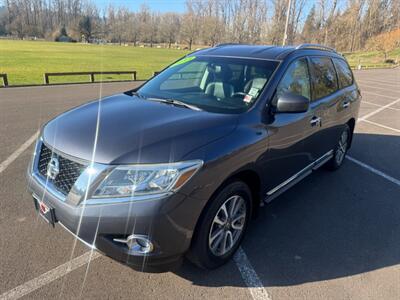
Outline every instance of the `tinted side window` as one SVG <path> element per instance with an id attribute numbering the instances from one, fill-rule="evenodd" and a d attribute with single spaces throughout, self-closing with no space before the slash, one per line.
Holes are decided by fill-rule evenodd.
<path id="1" fill-rule="evenodd" d="M 312 57 L 311 60 L 311 65 L 313 70 L 313 74 L 312 78 L 314 93 L 314 98 L 317 99 L 324 97 L 334 92 L 338 89 L 338 86 L 336 74 L 333 64 L 330 58 L 326 57 Z"/>
<path id="2" fill-rule="evenodd" d="M 339 82 L 339 86 L 342 88 L 349 86 L 353 84 L 353 76 L 351 71 L 347 64 L 344 60 L 340 59 L 333 59 L 334 63 L 338 76 Z"/>
<path id="3" fill-rule="evenodd" d="M 280 82 L 277 88 L 275 96 L 274 103 L 283 93 L 289 92 L 294 94 L 301 95 L 309 99 L 310 99 L 310 79 L 308 69 L 307 61 L 304 59 L 299 59 L 291 64 Z"/>

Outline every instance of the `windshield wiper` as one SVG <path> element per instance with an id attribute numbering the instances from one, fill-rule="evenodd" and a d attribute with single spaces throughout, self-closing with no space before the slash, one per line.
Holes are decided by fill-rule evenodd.
<path id="1" fill-rule="evenodd" d="M 202 109 L 194 105 L 188 104 L 184 102 L 177 100 L 173 99 L 157 98 L 153 97 L 149 97 L 145 100 L 155 101 L 173 105 L 188 108 L 197 111 L 202 111 Z"/>

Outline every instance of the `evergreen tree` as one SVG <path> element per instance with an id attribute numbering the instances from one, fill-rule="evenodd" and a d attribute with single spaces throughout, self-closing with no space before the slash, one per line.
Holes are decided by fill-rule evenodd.
<path id="1" fill-rule="evenodd" d="M 314 5 L 307 16 L 306 20 L 303 27 L 302 34 L 301 33 L 303 42 L 310 43 L 314 43 L 316 38 L 316 34 L 318 30 L 316 23 L 316 12 L 315 5 Z"/>

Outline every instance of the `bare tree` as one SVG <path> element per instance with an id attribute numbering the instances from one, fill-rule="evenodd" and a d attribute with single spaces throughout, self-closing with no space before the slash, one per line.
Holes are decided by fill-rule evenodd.
<path id="1" fill-rule="evenodd" d="M 301 19 L 303 15 L 303 11 L 305 6 L 306 1 L 304 0 L 290 0 L 293 2 L 292 3 L 289 16 L 289 20 L 288 33 L 287 40 L 289 44 L 293 44 L 298 36 L 299 26 Z"/>
<path id="2" fill-rule="evenodd" d="M 286 20 L 288 21 L 287 32 L 287 43 L 309 42 L 329 44 L 340 50 L 353 51 L 365 47 L 367 41 L 376 36 L 400 28 L 400 0 L 319 0 L 314 2 L 315 6 L 310 6 L 306 0 L 291 0 L 291 7 L 288 11 L 288 0 L 187 0 L 185 13 L 156 13 L 144 4 L 135 12 L 127 7 L 109 5 L 104 16 L 91 0 L 0 0 L 4 7 L 0 3 L 0 35 L 13 35 L 20 38 L 31 37 L 54 39 L 55 34 L 59 35 L 61 29 L 66 28 L 62 31 L 78 41 L 84 35 L 86 40 L 93 41 L 101 39 L 117 43 L 150 44 L 163 43 L 171 47 L 173 43 L 186 43 L 191 50 L 194 44 L 211 46 L 223 42 L 281 44 Z"/>
<path id="3" fill-rule="evenodd" d="M 303 26 L 301 36 L 301 42 L 312 43 L 316 43 L 316 37 L 318 33 L 317 23 L 316 18 L 316 11 L 315 6 L 313 6 L 308 14 Z"/>
<path id="4" fill-rule="evenodd" d="M 168 48 L 171 48 L 171 45 L 177 41 L 179 34 L 180 26 L 181 24 L 180 15 L 175 13 L 167 13 L 160 17 L 161 28 L 160 29 L 160 37 L 162 41 L 167 43 L 168 44 Z"/>
<path id="5" fill-rule="evenodd" d="M 272 20 L 270 26 L 270 30 L 268 34 L 269 37 L 268 40 L 271 44 L 280 44 L 282 40 L 282 38 L 284 34 L 285 23 L 287 11 L 287 0 L 272 0 L 274 12 L 272 18 Z"/>
<path id="6" fill-rule="evenodd" d="M 319 24 L 323 33 L 323 39 L 321 36 L 321 42 L 322 42 L 326 45 L 330 44 L 329 43 L 329 34 L 331 25 L 334 21 L 334 19 L 338 3 L 338 0 L 319 0 L 320 12 Z"/>
<path id="7" fill-rule="evenodd" d="M 181 35 L 183 39 L 188 45 L 188 49 L 191 50 L 194 42 L 201 30 L 200 26 L 200 22 L 199 11 L 196 7 L 202 3 L 192 0 L 186 0 L 186 8 L 187 12 L 183 15 L 182 22 L 181 31 Z"/>
<path id="8" fill-rule="evenodd" d="M 137 44 L 140 40 L 140 33 L 141 35 L 140 26 L 140 21 L 137 14 L 135 13 L 131 13 L 130 15 L 129 13 L 129 18 L 127 26 L 128 40 L 133 43 L 136 48 Z"/>
<path id="9" fill-rule="evenodd" d="M 208 45 L 213 46 L 221 42 L 222 39 L 225 32 L 225 24 L 222 17 L 221 6 L 217 0 L 207 0 L 202 7 L 201 20 L 202 18 L 202 25 L 201 38 L 204 44 Z"/>

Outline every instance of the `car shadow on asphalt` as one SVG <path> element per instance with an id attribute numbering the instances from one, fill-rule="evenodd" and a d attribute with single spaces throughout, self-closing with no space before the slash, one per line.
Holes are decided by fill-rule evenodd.
<path id="1" fill-rule="evenodd" d="M 400 260 L 400 204 L 399 197 L 400 187 L 348 160 L 347 159 L 341 169 L 336 172 L 330 172 L 322 168 L 261 209 L 259 215 L 251 224 L 243 245 L 244 250 L 264 286 L 287 286 L 351 276 L 399 264 Z M 244 287 L 245 283 L 240 278 L 240 273 L 231 261 L 221 268 L 213 271 L 200 270 L 188 263 L 176 272 L 177 275 L 192 281 L 195 285 L 216 287 L 221 286 L 235 286 Z M 358 134 L 355 139 L 377 140 L 366 135 Z M 395 136 L 382 136 L 388 139 L 396 139 L 398 143 L 400 138 Z M 235 277 L 232 273 L 239 274 Z"/>

